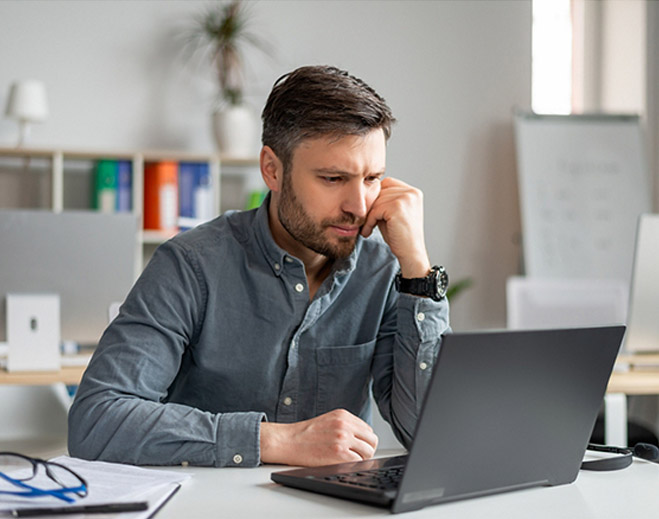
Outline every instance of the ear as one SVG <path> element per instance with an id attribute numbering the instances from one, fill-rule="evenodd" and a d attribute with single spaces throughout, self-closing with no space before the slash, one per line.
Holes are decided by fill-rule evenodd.
<path id="1" fill-rule="evenodd" d="M 283 180 L 283 167 L 282 163 L 272 149 L 268 146 L 263 146 L 260 155 L 260 168 L 263 180 L 269 189 L 273 192 L 280 192 Z"/>

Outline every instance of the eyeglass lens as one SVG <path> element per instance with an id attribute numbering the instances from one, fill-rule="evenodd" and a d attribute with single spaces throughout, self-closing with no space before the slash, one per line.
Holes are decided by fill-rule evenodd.
<path id="1" fill-rule="evenodd" d="M 8 475 L 17 480 L 26 481 L 33 478 L 36 473 L 36 466 L 30 458 L 8 453 L 0 453 L 0 471 Z"/>
<path id="2" fill-rule="evenodd" d="M 63 488 L 77 488 L 86 483 L 71 470 L 60 464 L 43 460 L 34 459 L 14 453 L 0 452 L 0 471 L 15 479 L 25 482 L 29 481 L 42 487 L 52 486 L 52 482 Z"/>
<path id="3" fill-rule="evenodd" d="M 53 463 L 48 463 L 45 467 L 46 474 L 54 481 L 64 488 L 72 488 L 80 486 L 82 482 L 80 478 L 68 469 L 63 466 Z"/>

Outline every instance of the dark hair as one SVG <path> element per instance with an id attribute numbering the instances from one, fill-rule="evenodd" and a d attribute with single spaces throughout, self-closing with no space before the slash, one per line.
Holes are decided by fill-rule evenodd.
<path id="1" fill-rule="evenodd" d="M 382 129 L 387 140 L 391 133 L 391 127 L 395 120 L 384 99 L 363 81 L 338 68 L 329 66 L 304 66 L 280 77 L 274 84 L 262 113 L 263 128 L 262 137 L 262 144 L 270 147 L 282 162 L 285 172 L 289 169 L 294 149 L 303 140 L 327 135 L 331 136 L 362 135 L 376 129 Z"/>

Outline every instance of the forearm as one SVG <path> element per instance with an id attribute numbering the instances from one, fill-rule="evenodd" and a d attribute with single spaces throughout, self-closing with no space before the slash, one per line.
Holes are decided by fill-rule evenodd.
<path id="1" fill-rule="evenodd" d="M 259 424 L 263 417 L 263 413 L 216 413 L 221 409 L 193 405 L 194 399 L 178 399 L 172 395 L 184 361 L 185 354 L 196 342 L 206 308 L 206 283 L 197 264 L 193 262 L 185 250 L 174 243 L 168 242 L 158 250 L 122 306 L 120 314 L 106 330 L 79 387 L 69 415 L 69 450 L 72 455 L 85 458 L 139 464 L 171 465 L 183 463 L 212 466 L 256 466 L 259 462 Z"/>
<path id="2" fill-rule="evenodd" d="M 260 458 L 259 443 L 259 425 L 264 416 L 260 413 L 236 413 L 214 414 L 180 404 L 156 402 L 118 394 L 114 391 L 88 392 L 76 399 L 69 415 L 69 453 L 76 457 L 142 465 L 175 465 L 185 463 L 203 466 L 257 466 Z"/>

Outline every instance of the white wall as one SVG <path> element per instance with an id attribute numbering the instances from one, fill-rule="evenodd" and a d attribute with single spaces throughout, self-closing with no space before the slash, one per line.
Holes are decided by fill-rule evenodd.
<path id="1" fill-rule="evenodd" d="M 520 229 L 515 170 L 511 113 L 513 106 L 530 107 L 531 4 L 528 0 L 386 1 L 271 1 L 252 2 L 253 26 L 273 46 L 274 60 L 251 52 L 247 59 L 251 83 L 247 98 L 259 112 L 275 78 L 302 64 L 329 63 L 345 68 L 372 84 L 388 101 L 399 121 L 389 147 L 388 173 L 423 188 L 425 193 L 427 242 L 432 259 L 446 266 L 453 279 L 471 275 L 476 284 L 453 303 L 452 320 L 455 330 L 503 326 L 505 322 L 504 279 L 518 270 L 519 247 L 516 241 Z M 192 1 L 28 1 L 0 1 L 0 102 L 3 106 L 11 80 L 32 77 L 46 81 L 52 111 L 48 122 L 34 128 L 31 145 L 97 149 L 176 148 L 203 151 L 213 149 L 208 116 L 214 93 L 212 70 L 184 60 L 180 35 L 184 21 L 208 3 Z M 16 138 L 14 123 L 4 119 L 0 123 L 0 145 L 11 145 Z"/>

